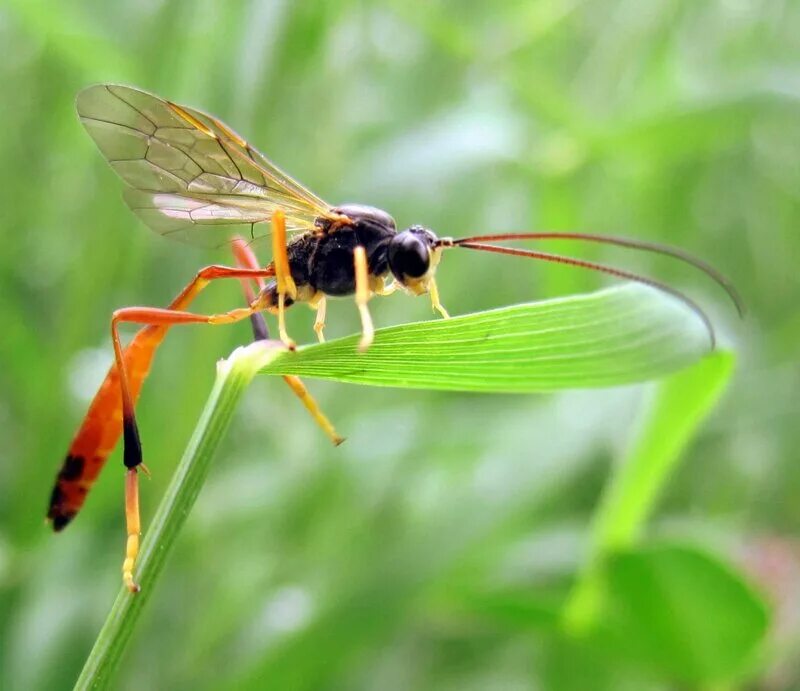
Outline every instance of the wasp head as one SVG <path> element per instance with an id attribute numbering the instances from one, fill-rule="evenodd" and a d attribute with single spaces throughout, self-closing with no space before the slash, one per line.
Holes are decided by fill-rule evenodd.
<path id="1" fill-rule="evenodd" d="M 430 282 L 441 257 L 441 249 L 437 236 L 429 229 L 416 225 L 398 233 L 392 238 L 388 246 L 388 262 L 390 270 L 396 280 L 411 293 L 418 295 L 428 292 Z"/>

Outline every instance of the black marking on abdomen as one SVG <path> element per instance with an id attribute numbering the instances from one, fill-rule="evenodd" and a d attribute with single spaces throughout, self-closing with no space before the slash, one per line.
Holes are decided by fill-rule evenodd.
<path id="1" fill-rule="evenodd" d="M 52 522 L 53 531 L 59 532 L 71 522 L 75 515 L 74 511 L 65 509 L 63 505 L 67 500 L 67 496 L 61 488 L 61 479 L 58 479 L 51 493 L 49 509 L 47 516 Z"/>
<path id="2" fill-rule="evenodd" d="M 83 458 L 79 456 L 67 455 L 63 465 L 59 473 L 58 478 L 67 481 L 77 480 L 83 472 L 85 462 Z"/>

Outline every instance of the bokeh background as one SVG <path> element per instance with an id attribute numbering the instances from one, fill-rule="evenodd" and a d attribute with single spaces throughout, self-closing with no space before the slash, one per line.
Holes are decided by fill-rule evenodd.
<path id="1" fill-rule="evenodd" d="M 52 479 L 111 355 L 107 319 L 115 306 L 167 303 L 199 266 L 228 258 L 165 241 L 141 226 L 120 200 L 120 185 L 76 120 L 73 103 L 77 90 L 98 80 L 129 83 L 216 114 L 326 200 L 370 203 L 388 209 L 403 227 L 420 221 L 443 235 L 546 228 L 621 233 L 675 244 L 711 260 L 737 282 L 750 311 L 743 323 L 712 284 L 671 262 L 588 247 L 582 256 L 620 261 L 686 288 L 710 310 L 739 361 L 732 385 L 693 441 L 663 494 L 643 541 L 667 535 L 700 545 L 732 564 L 770 603 L 773 624 L 758 655 L 719 687 L 796 688 L 800 681 L 800 424 L 800 280 L 800 5 L 784 0 L 568 0 L 337 2 L 84 1 L 4 0 L 0 3 L 0 238 L 0 688 L 69 689 L 119 587 L 124 528 L 121 459 L 117 451 L 79 518 L 60 536 L 42 523 Z M 115 688 L 482 689 L 668 689 L 676 682 L 668 670 L 570 639 L 559 629 L 557 612 L 586 553 L 589 522 L 610 472 L 630 443 L 652 385 L 544 396 L 484 396 L 361 388 L 312 381 L 309 385 L 348 442 L 332 449 L 281 382 L 260 377 L 251 387 L 127 653 Z M 146 455 L 153 477 L 143 490 L 145 531 L 214 380 L 214 362 L 251 336 L 243 323 L 229 328 L 173 330 L 157 360 L 138 407 Z M 566 268 L 455 253 L 439 269 L 442 298 L 452 314 L 602 286 L 604 279 Z M 428 300 L 396 295 L 372 305 L 378 326 L 430 317 Z M 354 332 L 358 322 L 349 300 L 329 305 L 329 337 Z M 196 308 L 223 310 L 241 301 L 238 285 L 215 285 Z M 498 616 L 488 595 L 508 588 L 528 598 L 513 616 Z M 296 338 L 311 340 L 312 313 L 297 309 L 289 323 Z"/>

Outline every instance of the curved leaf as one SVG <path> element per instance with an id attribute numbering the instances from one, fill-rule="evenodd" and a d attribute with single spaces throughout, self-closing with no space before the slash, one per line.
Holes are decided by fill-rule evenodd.
<path id="1" fill-rule="evenodd" d="M 261 373 L 290 374 L 378 386 L 484 392 L 531 392 L 621 385 L 653 379 L 685 367 L 709 351 L 711 338 L 698 317 L 686 306 L 674 298 L 644 286 L 629 284 L 588 294 L 517 305 L 448 319 L 406 324 L 377 330 L 374 343 L 366 353 L 357 352 L 358 335 L 281 353 Z"/>

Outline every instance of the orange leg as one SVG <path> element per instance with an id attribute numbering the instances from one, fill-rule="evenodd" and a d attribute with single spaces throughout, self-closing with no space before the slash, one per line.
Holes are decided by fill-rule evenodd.
<path id="1" fill-rule="evenodd" d="M 188 312 L 157 308 L 130 307 L 117 310 L 112 317 L 111 330 L 117 368 L 120 373 L 120 388 L 122 395 L 122 416 L 124 448 L 124 463 L 128 470 L 126 478 L 126 521 L 128 538 L 123 569 L 123 581 L 130 591 L 135 592 L 140 589 L 133 579 L 133 569 L 138 551 L 140 524 L 138 505 L 138 468 L 142 463 L 142 452 L 134 412 L 133 403 L 128 385 L 122 348 L 118 331 L 118 325 L 125 322 L 155 325 L 165 325 L 201 323 L 210 324 L 228 324 L 248 318 L 262 306 L 256 301 L 250 306 L 212 315 L 200 315 Z M 230 277 L 252 276 L 254 272 L 241 269 L 230 269 Z"/>
<path id="2" fill-rule="evenodd" d="M 335 445 L 341 444 L 345 440 L 336 431 L 334 427 L 300 379 L 295 376 L 287 375 L 282 378 L 298 397 L 316 422 Z M 258 261 L 252 250 L 242 238 L 235 238 L 232 245 L 235 256 L 239 265 L 246 268 L 253 268 L 258 266 Z M 259 313 L 252 316 L 254 335 L 256 340 L 266 338 L 266 326 L 263 322 L 263 315 Z M 252 303 L 254 299 L 252 288 L 248 279 L 241 280 L 247 302 Z M 263 290 L 264 282 L 262 278 L 256 278 L 258 287 Z"/>
<path id="3" fill-rule="evenodd" d="M 71 445 L 52 491 L 48 515 L 55 531 L 60 531 L 71 521 L 81 508 L 90 489 L 124 430 L 126 435 L 126 465 L 136 467 L 136 459 L 142 460 L 135 420 L 132 411 L 157 349 L 169 329 L 178 320 L 142 320 L 149 325 L 139 331 L 123 351 L 115 338 L 115 360 L 93 400 L 85 418 Z M 214 265 L 202 269 L 162 314 L 185 309 L 203 288 L 216 278 L 257 278 L 274 276 L 274 269 L 241 269 Z M 205 318 L 191 314 L 193 320 Z"/>
<path id="4" fill-rule="evenodd" d="M 133 579 L 133 568 L 138 550 L 140 526 L 138 504 L 138 466 L 145 470 L 134 410 L 142 385 L 149 372 L 155 353 L 171 325 L 181 323 L 229 323 L 254 316 L 263 306 L 251 300 L 251 306 L 216 315 L 200 315 L 184 312 L 194 298 L 210 281 L 220 278 L 239 278 L 243 283 L 257 279 L 262 286 L 264 277 L 276 277 L 282 286 L 281 297 L 297 294 L 288 266 L 285 225 L 282 214 L 278 211 L 275 215 L 276 245 L 276 262 L 265 268 L 260 268 L 244 243 L 237 249 L 246 248 L 242 257 L 249 253 L 251 260 L 244 269 L 214 265 L 202 269 L 166 309 L 150 308 L 128 308 L 115 312 L 112 321 L 112 336 L 115 354 L 115 361 L 90 405 L 88 412 L 71 445 L 52 491 L 48 516 L 57 532 L 62 530 L 80 510 L 90 489 L 120 437 L 124 434 L 124 462 L 128 470 L 126 474 L 126 518 L 128 537 L 123 574 L 126 585 L 132 590 L 139 589 Z M 335 443 L 342 441 L 297 377 L 285 377 L 286 381 Z M 118 322 L 146 323 L 123 351 L 117 329 Z M 266 336 L 267 332 L 263 319 L 253 318 L 254 332 Z M 282 318 L 283 310 L 279 310 L 279 321 L 285 344 L 294 345 L 286 334 Z"/>
<path id="5" fill-rule="evenodd" d="M 118 364 L 113 364 L 95 396 L 81 426 L 73 439 L 52 493 L 48 516 L 57 532 L 62 530 L 74 517 L 83 505 L 85 498 L 122 433 L 122 404 Z M 128 393 L 127 397 L 132 405 L 137 399 L 143 383 L 149 372 L 155 352 L 167 333 L 170 324 L 146 326 L 138 332 L 125 349 L 123 355 Z M 235 269 L 219 266 L 210 266 L 201 270 L 168 307 L 174 310 L 184 310 L 213 278 L 274 275 L 271 268 L 245 272 L 240 268 Z"/>

